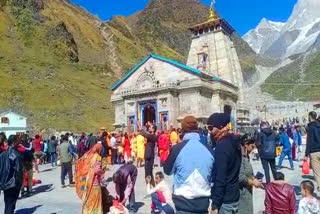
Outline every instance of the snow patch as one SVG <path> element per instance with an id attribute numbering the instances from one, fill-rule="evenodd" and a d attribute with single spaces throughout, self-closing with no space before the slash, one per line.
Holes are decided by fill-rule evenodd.
<path id="1" fill-rule="evenodd" d="M 319 22 L 320 22 L 320 18 L 319 17 L 316 21 L 306 26 L 299 29 L 300 31 L 300 33 L 296 40 L 287 48 L 287 53 L 286 51 L 285 57 L 288 57 L 295 54 L 302 53 L 308 50 L 314 43 L 320 34 L 320 31 L 314 33 L 308 36 L 307 35 L 307 34 L 312 28 L 315 25 Z"/>
<path id="2" fill-rule="evenodd" d="M 265 18 L 263 18 L 255 29 L 249 31 L 242 37 L 250 46 L 254 50 L 259 54 L 263 54 L 280 38 L 289 31 L 294 31 L 299 30 L 300 32 L 296 40 L 289 44 L 285 50 L 282 49 L 283 56 L 281 53 L 282 59 L 298 53 L 302 53 L 308 50 L 314 43 L 320 34 L 320 31 L 307 36 L 307 34 L 314 25 L 320 21 L 320 0 L 298 0 L 293 10 L 291 15 L 286 23 L 270 21 Z M 276 49 L 273 51 L 277 51 Z"/>
<path id="3" fill-rule="evenodd" d="M 244 35 L 243 38 L 256 53 L 261 53 L 261 51 L 266 49 L 266 47 L 270 46 L 274 40 L 275 41 L 278 37 L 273 35 L 275 34 L 279 34 L 285 24 L 286 23 L 270 21 L 265 18 L 263 18 L 255 29 L 251 30 Z"/>

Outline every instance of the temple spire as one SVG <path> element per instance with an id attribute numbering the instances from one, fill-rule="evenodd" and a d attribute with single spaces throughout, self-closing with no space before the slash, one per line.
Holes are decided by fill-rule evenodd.
<path id="1" fill-rule="evenodd" d="M 209 18 L 209 20 L 214 20 L 218 18 L 218 17 L 214 9 L 215 0 L 212 0 L 210 7 Z"/>

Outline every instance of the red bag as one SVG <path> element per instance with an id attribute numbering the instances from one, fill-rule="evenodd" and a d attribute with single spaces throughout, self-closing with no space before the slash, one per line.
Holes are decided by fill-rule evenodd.
<path id="1" fill-rule="evenodd" d="M 309 174 L 310 172 L 310 168 L 309 164 L 307 160 L 303 161 L 302 169 L 302 173 L 305 175 Z"/>
<path id="2" fill-rule="evenodd" d="M 296 160 L 296 146 L 293 142 L 292 147 L 292 159 L 295 160 Z"/>
<path id="3" fill-rule="evenodd" d="M 113 200 L 113 206 L 119 210 L 122 211 L 124 211 L 124 206 L 117 200 Z"/>

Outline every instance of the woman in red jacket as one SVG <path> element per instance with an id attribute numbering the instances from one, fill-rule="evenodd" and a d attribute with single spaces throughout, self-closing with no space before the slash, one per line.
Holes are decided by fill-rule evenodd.
<path id="1" fill-rule="evenodd" d="M 169 142 L 169 138 L 168 134 L 163 131 L 162 131 L 159 137 L 158 142 L 159 151 L 160 161 L 161 167 L 167 159 L 169 154 L 170 145 Z"/>
<path id="2" fill-rule="evenodd" d="M 125 133 L 124 138 L 124 159 L 126 163 L 131 160 L 131 147 L 129 138 L 127 133 Z"/>

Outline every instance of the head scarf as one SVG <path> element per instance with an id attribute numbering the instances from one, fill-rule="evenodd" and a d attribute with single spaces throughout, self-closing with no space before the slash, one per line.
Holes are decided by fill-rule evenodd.
<path id="1" fill-rule="evenodd" d="M 103 148 L 102 144 L 98 143 L 96 144 L 86 153 L 88 156 L 92 156 L 96 154 L 99 154 L 100 155 L 103 149 Z"/>
<path id="2" fill-rule="evenodd" d="M 228 123 L 226 126 L 221 129 L 218 130 L 217 133 L 214 137 L 216 140 L 217 143 L 219 141 L 230 133 L 230 128 Z"/>
<path id="3" fill-rule="evenodd" d="M 75 179 L 76 187 L 76 191 L 80 199 L 84 200 L 83 201 L 87 200 L 88 196 L 92 190 L 94 177 L 94 167 L 97 161 L 101 161 L 101 157 L 100 155 L 102 151 L 103 147 L 102 144 L 95 144 L 92 148 L 79 159 L 77 160 L 76 165 Z"/>

